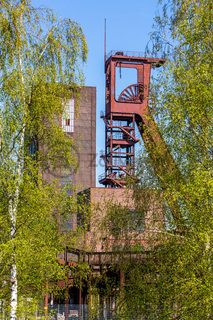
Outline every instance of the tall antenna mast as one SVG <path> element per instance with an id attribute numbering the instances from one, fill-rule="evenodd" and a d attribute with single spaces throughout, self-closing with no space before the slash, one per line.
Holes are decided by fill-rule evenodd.
<path id="1" fill-rule="evenodd" d="M 105 70 L 106 56 L 106 17 L 104 20 L 104 70 Z"/>

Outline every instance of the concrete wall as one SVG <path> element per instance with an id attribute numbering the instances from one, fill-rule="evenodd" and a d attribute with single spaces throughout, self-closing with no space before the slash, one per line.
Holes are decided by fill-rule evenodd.
<path id="1" fill-rule="evenodd" d="M 79 192 L 80 191 L 86 189 L 86 188 L 95 187 L 96 181 L 96 87 L 82 87 L 80 97 L 80 104 L 75 117 L 73 137 L 77 147 L 78 159 L 78 168 L 77 172 L 73 175 L 73 182 Z"/>
<path id="2" fill-rule="evenodd" d="M 67 168 L 59 167 L 54 169 L 48 168 L 43 174 L 43 178 L 48 181 L 56 179 L 59 181 L 59 184 L 64 184 L 72 182 L 75 187 L 77 192 L 91 187 L 95 187 L 96 181 L 96 87 L 82 87 L 80 91 L 80 100 L 78 104 L 74 101 L 74 132 L 70 133 L 71 132 L 66 133 L 74 140 L 74 146 L 70 152 L 72 152 L 76 155 L 78 164 L 78 168 L 73 173 L 73 167 Z"/>
<path id="3" fill-rule="evenodd" d="M 89 231 L 86 232 L 85 236 L 84 249 L 88 251 L 102 252 L 115 250 L 116 246 L 122 248 L 126 246 L 141 245 L 146 250 L 158 244 L 163 233 L 164 225 L 164 220 L 160 196 L 153 190 L 141 190 L 139 194 L 135 194 L 132 189 L 122 189 L 102 188 L 98 188 L 91 188 L 86 192 L 88 192 L 91 209 L 89 224 Z M 133 211 L 138 210 L 139 214 L 144 221 L 144 229 L 141 231 L 135 231 L 125 232 L 115 237 L 109 234 L 107 228 L 103 222 L 108 212 L 108 208 L 114 204 Z"/>

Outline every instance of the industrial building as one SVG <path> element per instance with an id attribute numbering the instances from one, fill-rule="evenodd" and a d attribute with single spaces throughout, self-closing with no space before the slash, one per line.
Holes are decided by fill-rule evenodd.
<path id="1" fill-rule="evenodd" d="M 62 120 L 63 129 L 76 143 L 76 152 L 78 160 L 78 167 L 76 172 L 67 172 L 61 175 L 61 183 L 65 182 L 70 179 L 75 186 L 78 194 L 82 196 L 90 211 L 85 228 L 75 247 L 67 247 L 64 253 L 59 256 L 59 262 L 73 267 L 83 262 L 88 265 L 91 272 L 87 280 L 83 279 L 78 286 L 75 286 L 71 274 L 64 301 L 49 297 L 49 307 L 61 303 L 65 306 L 63 310 L 65 320 L 74 315 L 80 319 L 87 319 L 88 315 L 94 304 L 99 305 L 99 313 L 100 319 L 111 319 L 116 303 L 116 296 L 125 284 L 123 270 L 117 270 L 114 275 L 118 285 L 118 290 L 109 297 L 105 297 L 100 294 L 93 298 L 92 282 L 103 273 L 107 274 L 112 267 L 118 265 L 120 259 L 144 259 L 144 253 L 158 243 L 158 234 L 164 227 L 164 222 L 162 206 L 159 194 L 152 190 L 145 191 L 141 203 L 135 202 L 133 186 L 138 182 L 135 172 L 135 146 L 139 140 L 136 136 L 136 126 L 150 155 L 156 174 L 160 175 L 168 169 L 173 170 L 174 164 L 155 122 L 150 113 L 148 106 L 151 69 L 159 67 L 165 63 L 164 59 L 149 58 L 139 54 L 118 51 L 109 53 L 105 63 L 106 91 L 105 113 L 101 117 L 105 124 L 105 153 L 102 157 L 105 164 L 105 170 L 98 180 L 104 187 L 96 187 L 95 183 L 96 173 L 96 87 L 82 87 L 80 93 L 80 102 L 77 110 L 75 106 L 75 100 L 71 99 L 67 105 L 67 111 Z M 114 236 L 103 229 L 103 222 L 107 215 L 108 208 L 113 205 L 122 207 L 132 218 L 134 223 L 128 228 L 127 233 Z M 85 219 L 85 212 L 77 212 L 75 227 Z M 142 249 L 136 252 L 132 249 L 136 245 Z M 145 213 L 139 217 L 136 213 L 139 211 Z M 72 304 L 79 306 L 73 311 Z"/>

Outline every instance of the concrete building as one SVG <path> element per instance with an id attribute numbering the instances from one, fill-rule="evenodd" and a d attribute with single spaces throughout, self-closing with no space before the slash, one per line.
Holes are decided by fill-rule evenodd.
<path id="1" fill-rule="evenodd" d="M 96 181 L 96 87 L 82 87 L 80 93 L 80 99 L 79 106 L 74 114 L 74 126 L 72 136 L 76 145 L 76 150 L 78 162 L 78 168 L 76 172 L 73 177 L 73 183 L 76 187 L 78 191 L 80 191 L 91 187 L 95 187 Z"/>
<path id="2" fill-rule="evenodd" d="M 143 250 L 149 250 L 158 243 L 159 233 L 164 229 L 164 220 L 161 200 L 159 193 L 152 190 L 134 191 L 133 189 L 93 187 L 83 191 L 83 193 L 86 197 L 89 208 L 89 218 L 87 218 L 82 215 L 83 220 L 89 219 L 87 225 L 84 236 L 84 240 L 80 249 L 86 252 L 98 252 L 103 255 L 107 252 L 112 252 L 118 250 L 131 250 L 131 246 L 140 245 Z M 117 229 L 114 235 L 113 233 L 113 227 L 120 229 L 120 234 L 117 233 Z M 136 196 L 140 191 L 140 199 Z M 119 220 L 121 220 L 120 227 L 119 224 Z"/>
<path id="3" fill-rule="evenodd" d="M 65 112 L 59 122 L 65 132 L 73 141 L 73 146 L 70 151 L 75 156 L 77 165 L 75 169 L 67 167 L 58 167 L 53 169 L 48 167 L 48 168 L 43 174 L 43 179 L 50 181 L 54 179 L 58 179 L 59 183 L 63 185 L 71 182 L 77 192 L 84 190 L 91 187 L 95 187 L 96 179 L 96 87 L 81 87 L 79 96 L 75 101 L 75 98 L 71 98 L 66 105 Z"/>

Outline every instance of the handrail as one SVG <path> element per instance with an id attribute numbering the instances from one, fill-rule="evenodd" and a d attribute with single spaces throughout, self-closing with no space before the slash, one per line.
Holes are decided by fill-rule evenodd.
<path id="1" fill-rule="evenodd" d="M 106 62 L 111 56 L 119 55 L 122 56 L 137 57 L 141 57 L 148 58 L 147 54 L 146 52 L 134 51 L 130 51 L 116 50 L 112 50 L 107 54 L 106 58 Z M 160 54 L 160 51 L 159 54 L 156 56 L 155 54 L 155 58 L 166 58 Z"/>

